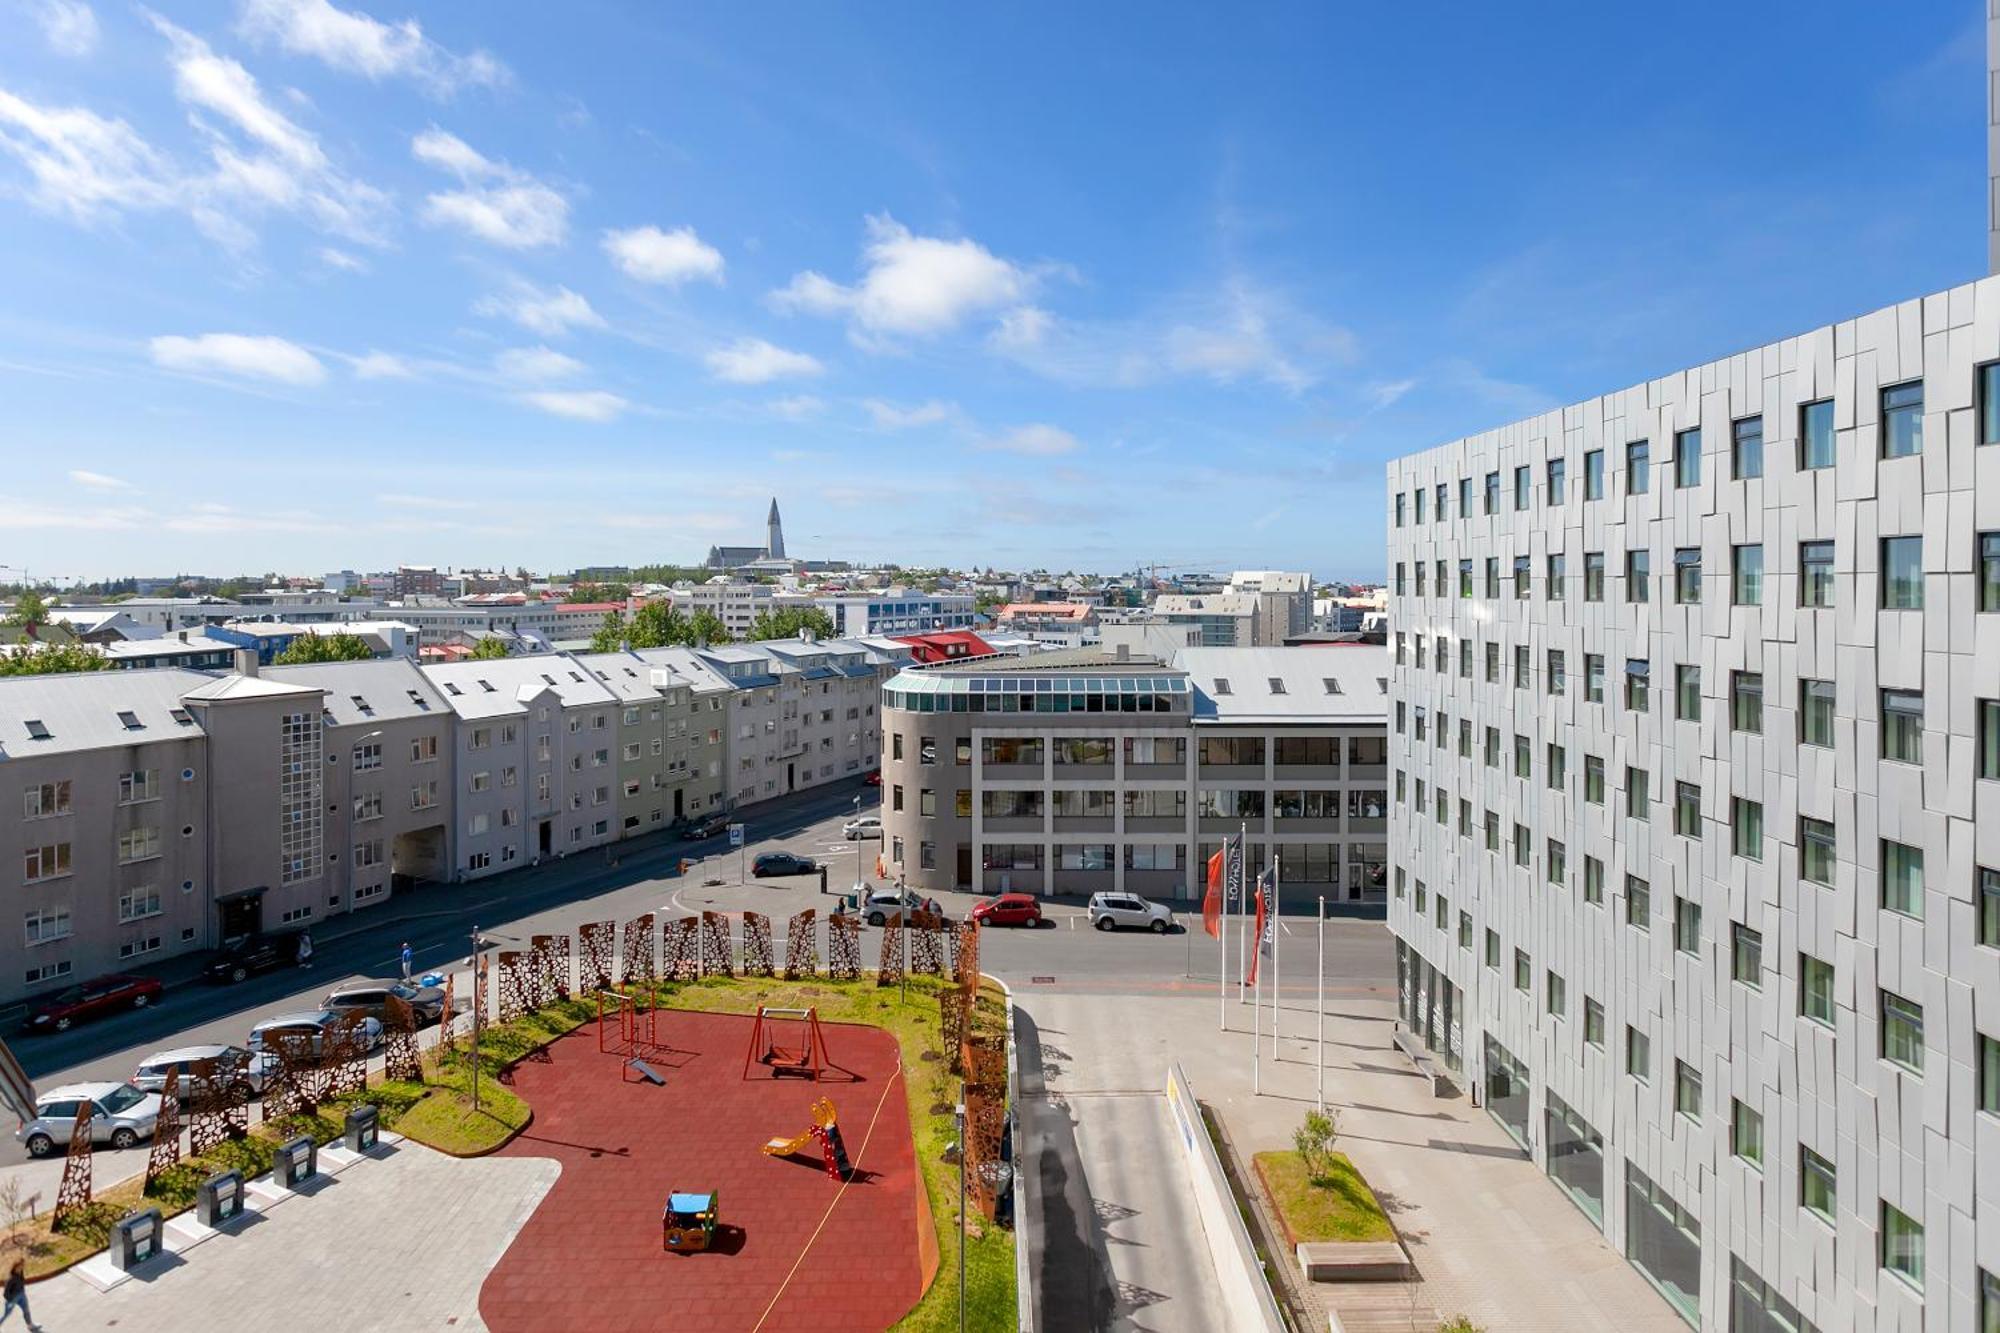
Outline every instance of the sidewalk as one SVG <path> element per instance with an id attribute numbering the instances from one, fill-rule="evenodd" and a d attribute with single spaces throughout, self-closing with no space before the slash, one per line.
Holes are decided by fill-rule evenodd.
<path id="1" fill-rule="evenodd" d="M 1488 1333 L 1686 1333 L 1686 1325 L 1488 1116 L 1462 1096 L 1439 1100 L 1390 1041 L 1394 999 L 1390 989 L 1338 994 L 1329 978 L 1326 1025 L 1326 1098 L 1338 1115 L 1338 1146 L 1361 1168 L 1400 1232 L 1422 1278 L 1419 1298 L 1446 1319 L 1462 1312 Z M 1221 1117 L 1240 1154 L 1290 1146 L 1293 1131 L 1315 1100 L 1315 1015 L 1309 986 L 1287 985 L 1279 1061 L 1271 1059 L 1270 1010 L 1265 1009 L 1260 1096 L 1251 1094 L 1250 1007 L 1229 1005 L 1230 1032 L 1219 1034 L 1216 999 L 1156 1001 L 1150 1021 L 1183 1034 L 1181 1060 L 1197 1093 Z M 1121 1016 L 1105 1011 L 1099 1020 L 1115 1030 Z"/>

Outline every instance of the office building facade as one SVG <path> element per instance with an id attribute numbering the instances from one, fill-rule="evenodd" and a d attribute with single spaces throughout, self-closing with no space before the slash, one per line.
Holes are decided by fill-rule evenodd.
<path id="1" fill-rule="evenodd" d="M 1393 895 L 1403 1024 L 1472 1085 L 1507 1131 L 1692 1325 L 1706 1329 L 1971 1330 L 2000 1316 L 2000 965 L 2000 280 L 1986 278 L 1396 460 L 1389 467 Z"/>

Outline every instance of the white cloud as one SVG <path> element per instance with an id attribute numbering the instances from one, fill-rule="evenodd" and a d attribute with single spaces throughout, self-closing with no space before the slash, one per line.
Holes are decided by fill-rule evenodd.
<path id="1" fill-rule="evenodd" d="M 325 0 L 241 0 L 238 31 L 254 41 L 271 41 L 290 54 L 311 56 L 336 69 L 378 81 L 391 77 L 411 77 L 435 95 L 448 96 L 464 86 L 500 86 L 509 81 L 509 70 L 484 50 L 459 57 L 425 37 L 415 18 L 387 24 L 359 11 L 342 10 Z"/>
<path id="2" fill-rule="evenodd" d="M 39 106 L 0 89 L 0 148 L 21 160 L 34 184 L 27 195 L 36 208 L 87 223 L 114 212 L 168 208 L 179 202 L 182 193 L 171 166 L 123 120 L 104 118 L 83 107 L 54 108 Z"/>
<path id="3" fill-rule="evenodd" d="M 525 383 L 545 383 L 572 377 L 584 372 L 586 368 L 582 362 L 543 346 L 532 348 L 508 349 L 497 354 L 494 359 L 495 367 L 502 376 L 513 381 Z"/>
<path id="4" fill-rule="evenodd" d="M 367 272 L 369 267 L 365 260 L 334 247 L 321 247 L 318 253 L 321 262 L 328 267 L 348 272 L 363 273 Z"/>
<path id="5" fill-rule="evenodd" d="M 65 56 L 82 57 L 90 55 L 96 48 L 99 37 L 99 25 L 91 6 L 83 0 L 41 0 L 36 13 L 45 39 L 52 50 Z"/>
<path id="6" fill-rule="evenodd" d="M 312 353 L 294 343 L 278 337 L 229 334 L 206 334 L 192 337 L 174 335 L 155 337 L 149 343 L 152 360 L 162 368 L 194 374 L 216 373 L 299 386 L 311 386 L 324 382 L 325 368 Z"/>
<path id="7" fill-rule="evenodd" d="M 152 24 L 169 42 L 177 98 L 190 109 L 190 122 L 207 138 L 214 171 L 208 176 L 186 182 L 191 212 L 198 226 L 223 244 L 240 247 L 255 239 L 242 215 L 272 209 L 303 214 L 327 231 L 369 243 L 380 243 L 383 217 L 391 210 L 388 195 L 335 169 L 315 138 L 267 101 L 253 76 L 237 61 L 216 54 L 204 40 L 152 14 Z M 234 136 L 203 116 L 209 112 L 235 130 Z"/>
<path id="8" fill-rule="evenodd" d="M 642 281 L 676 286 L 694 278 L 721 283 L 726 265 L 720 251 L 700 240 L 692 227 L 682 227 L 669 232 L 650 225 L 626 230 L 608 230 L 603 234 L 603 249 L 627 276 Z"/>
<path id="9" fill-rule="evenodd" d="M 1076 438 L 1069 432 L 1048 424 L 1034 423 L 1013 428 L 1001 435 L 989 437 L 981 441 L 979 446 L 982 450 L 1036 457 L 1051 457 L 1072 453 L 1080 447 Z"/>
<path id="10" fill-rule="evenodd" d="M 374 496 L 376 503 L 384 507 L 402 509 L 466 511 L 481 508 L 479 501 L 462 498 L 446 498 L 400 493 L 387 493 Z"/>
<path id="11" fill-rule="evenodd" d="M 602 423 L 614 420 L 631 406 L 626 399 L 606 391 L 592 390 L 588 391 L 543 391 L 523 395 L 523 401 L 547 413 L 577 420 Z"/>
<path id="12" fill-rule="evenodd" d="M 476 314 L 505 318 L 543 337 L 559 337 L 576 328 L 602 328 L 606 324 L 584 297 L 566 287 L 558 287 L 551 292 L 524 282 L 516 282 L 508 292 L 483 298 L 473 306 Z"/>
<path id="13" fill-rule="evenodd" d="M 788 377 L 817 376 L 823 369 L 821 363 L 810 355 L 781 348 L 762 339 L 744 337 L 726 347 L 713 350 L 704 358 L 709 371 L 715 378 L 732 383 L 757 384 Z"/>
<path id="14" fill-rule="evenodd" d="M 992 335 L 995 344 L 1008 348 L 1028 348 L 1040 344 L 1051 326 L 1052 318 L 1046 310 L 1030 305 L 1024 305 L 1004 312 Z"/>
<path id="15" fill-rule="evenodd" d="M 1033 274 L 966 237 L 955 240 L 918 236 L 886 214 L 867 218 L 862 277 L 852 286 L 843 286 L 814 271 L 799 272 L 787 286 L 770 294 L 775 309 L 825 315 L 847 312 L 856 331 L 865 335 L 930 335 L 950 331 L 975 313 L 1018 305 L 1036 286 Z"/>
<path id="16" fill-rule="evenodd" d="M 362 356 L 351 358 L 353 373 L 357 379 L 366 380 L 395 379 L 416 379 L 416 372 L 405 360 L 393 354 L 379 351 L 372 351 Z"/>
<path id="17" fill-rule="evenodd" d="M 825 410 L 824 400 L 811 395 L 795 395 L 773 400 L 766 406 L 774 415 L 787 420 L 798 421 L 819 415 Z"/>
<path id="18" fill-rule="evenodd" d="M 566 233 L 569 203 L 558 191 L 506 163 L 487 158 L 455 136 L 434 127 L 413 137 L 412 153 L 419 161 L 459 177 L 461 189 L 436 192 L 427 197 L 423 217 L 429 224 L 456 228 L 491 244 L 514 249 L 536 248 L 561 243 Z"/>
<path id="19" fill-rule="evenodd" d="M 869 399 L 862 402 L 877 427 L 883 429 L 905 429 L 938 424 L 954 419 L 960 414 L 957 404 L 941 400 L 930 400 L 912 407 L 904 407 L 879 399 Z"/>
<path id="20" fill-rule="evenodd" d="M 95 490 L 104 491 L 128 491 L 133 489 L 132 484 L 118 477 L 92 471 L 79 469 L 68 472 L 69 479 L 76 484 Z"/>
<path id="21" fill-rule="evenodd" d="M 1373 383 L 1366 387 L 1366 394 L 1372 406 L 1379 410 L 1391 406 L 1415 388 L 1418 382 L 1414 377 L 1399 380 Z"/>

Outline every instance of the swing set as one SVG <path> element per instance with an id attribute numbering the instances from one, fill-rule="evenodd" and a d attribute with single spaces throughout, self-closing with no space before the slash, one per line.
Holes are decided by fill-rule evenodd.
<path id="1" fill-rule="evenodd" d="M 825 1041 L 816 1008 L 776 1008 L 759 1005 L 744 1064 L 743 1077 L 747 1080 L 752 1061 L 769 1067 L 773 1077 L 800 1075 L 818 1083 L 828 1063 Z M 783 1044 L 788 1035 L 794 1038 L 793 1044 Z M 787 1033 L 787 1025 L 797 1024 Z"/>

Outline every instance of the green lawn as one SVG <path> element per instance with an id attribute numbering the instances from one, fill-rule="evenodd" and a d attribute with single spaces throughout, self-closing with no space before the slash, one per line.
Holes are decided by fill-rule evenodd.
<path id="1" fill-rule="evenodd" d="M 1394 1241 L 1395 1231 L 1362 1175 L 1344 1154 L 1334 1153 L 1332 1174 L 1324 1180 L 1309 1180 L 1299 1153 L 1289 1150 L 1258 1152 L 1253 1159 L 1260 1178 L 1277 1207 L 1290 1244 L 1326 1241 Z"/>

